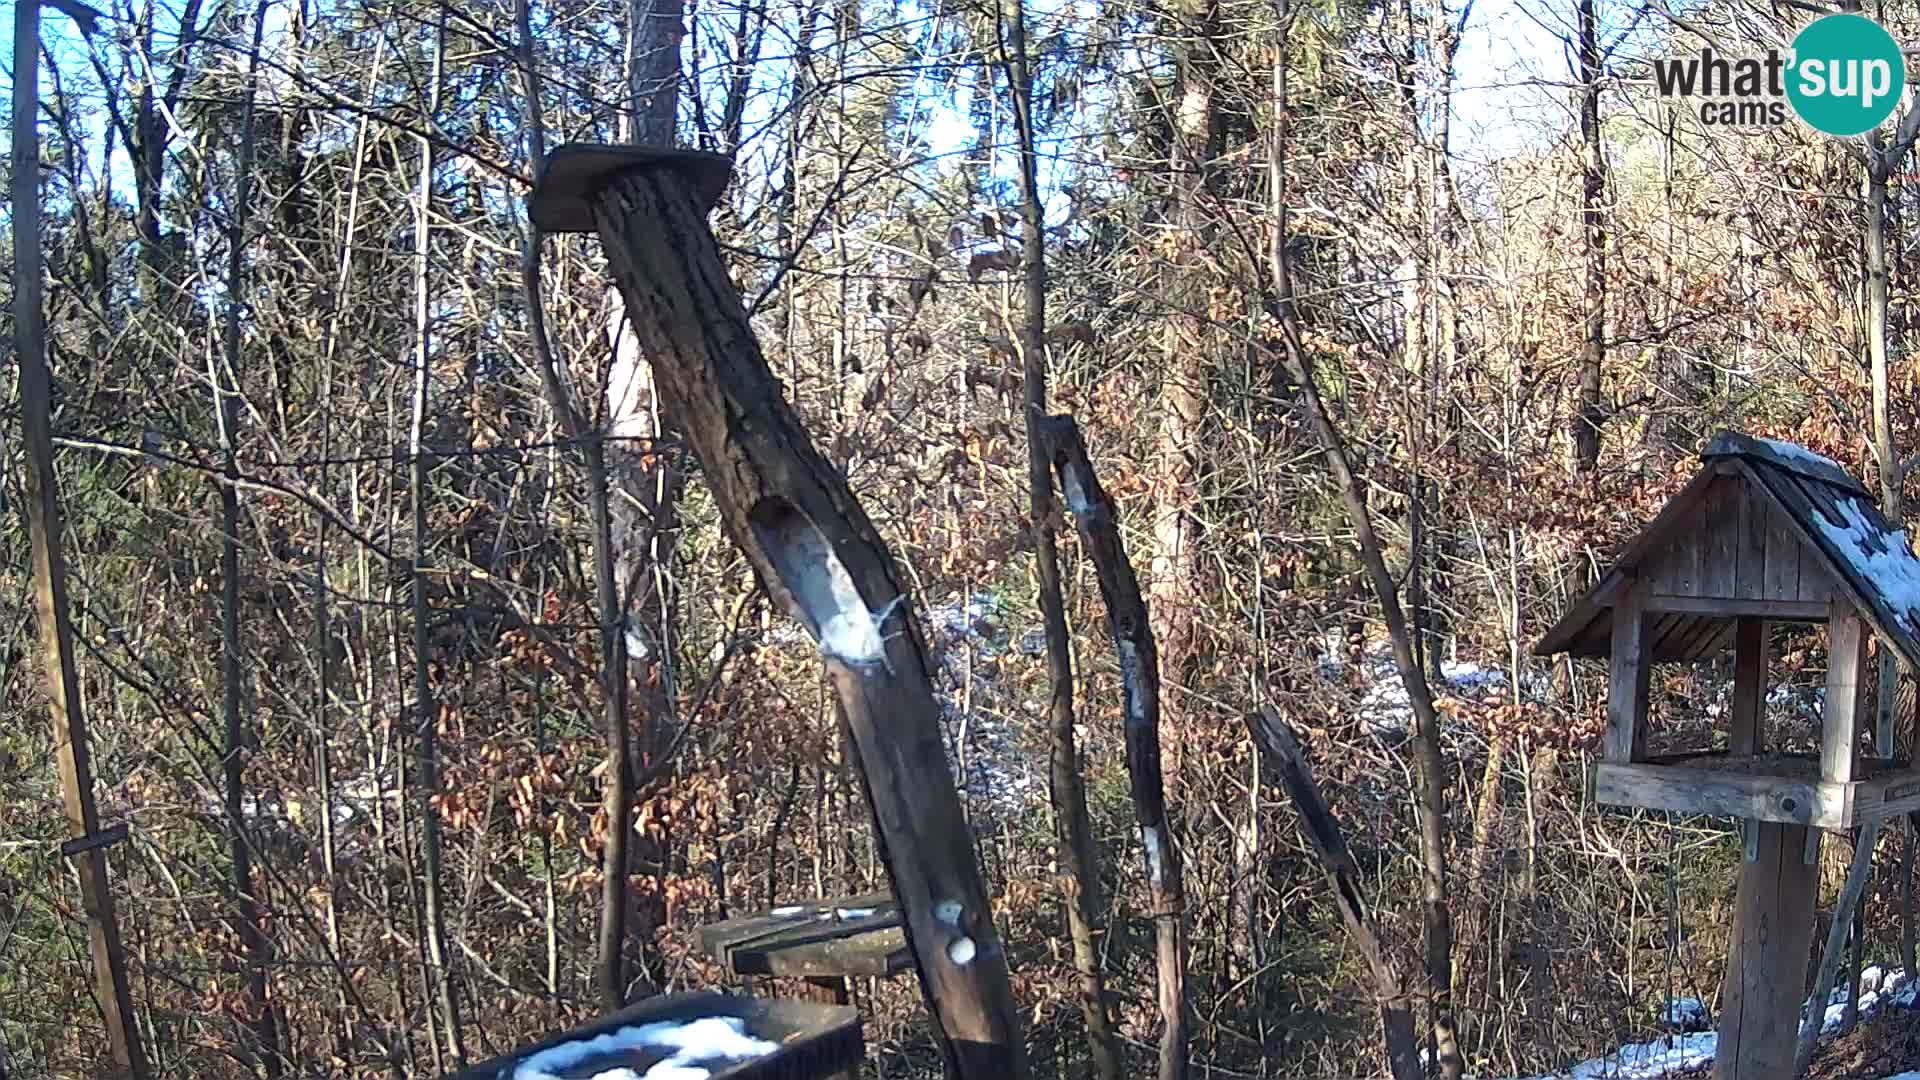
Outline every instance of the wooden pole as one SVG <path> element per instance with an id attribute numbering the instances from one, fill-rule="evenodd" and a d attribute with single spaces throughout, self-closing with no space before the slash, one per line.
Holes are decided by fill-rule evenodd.
<path id="1" fill-rule="evenodd" d="M 1803 1000 L 1817 886 L 1817 869 L 1803 860 L 1809 827 L 1758 821 L 1755 859 L 1744 863 L 1738 890 L 1730 956 L 1726 971 L 1714 1073 L 1715 1080 L 1779 1080 L 1793 1075 L 1796 1029 Z"/>
<path id="2" fill-rule="evenodd" d="M 1159 1080 L 1183 1080 L 1188 1071 L 1188 1021 L 1185 982 L 1188 949 L 1180 852 L 1167 820 L 1159 736 L 1159 674 L 1154 635 L 1136 574 L 1124 550 L 1112 507 L 1094 471 L 1080 432 L 1070 415 L 1040 417 L 1033 431 L 1056 472 L 1068 510 L 1073 514 L 1086 551 L 1094 565 L 1118 655 L 1124 700 L 1123 727 L 1127 766 L 1143 847 L 1156 931 L 1159 1005 L 1164 1026 L 1160 1048 Z"/>
<path id="3" fill-rule="evenodd" d="M 81 701 L 74 642 L 68 609 L 58 494 L 52 461 L 51 392 L 43 319 L 37 121 L 39 6 L 37 0 L 21 0 L 15 5 L 12 182 L 16 346 L 27 470 L 26 512 L 34 576 L 34 604 L 46 669 L 54 744 L 71 834 L 75 840 L 87 840 L 101 833 L 92 788 L 87 729 Z M 93 845 L 74 857 L 88 923 L 89 945 L 110 1053 L 118 1074 L 143 1080 L 147 1075 L 112 898 L 104 845 Z"/>
<path id="4" fill-rule="evenodd" d="M 818 454 L 768 367 L 704 215 L 726 177 L 726 160 L 700 153 L 580 146 L 555 149 L 532 197 L 531 217 L 547 231 L 596 227 L 641 347 L 653 367 L 665 412 L 680 418 L 729 535 L 748 557 L 775 603 L 812 633 L 845 713 L 919 977 L 949 1069 L 956 1077 L 1023 1080 L 1028 1070 L 1003 949 L 945 755 L 926 654 L 888 552 L 843 476 Z"/>
<path id="5" fill-rule="evenodd" d="M 1813 987 L 1812 998 L 1801 1015 L 1791 1077 L 1801 1076 L 1808 1067 L 1824 1021 L 1829 993 L 1850 928 L 1856 925 L 1854 916 L 1865 889 L 1883 819 L 1872 819 L 1862 825 L 1847 877 L 1836 901 L 1828 936 Z M 1857 984 L 1854 988 L 1857 1008 Z M 1804 949 L 1800 960 L 1804 965 Z"/>

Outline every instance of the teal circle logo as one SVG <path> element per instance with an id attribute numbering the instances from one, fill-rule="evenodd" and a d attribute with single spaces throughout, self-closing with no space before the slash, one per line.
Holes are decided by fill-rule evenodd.
<path id="1" fill-rule="evenodd" d="M 1834 14 L 1813 21 L 1796 36 L 1787 94 L 1796 112 L 1811 126 L 1830 135 L 1845 137 L 1866 133 L 1886 120 L 1903 97 L 1906 67 L 1898 44 L 1886 30 L 1872 20 L 1857 14 Z"/>

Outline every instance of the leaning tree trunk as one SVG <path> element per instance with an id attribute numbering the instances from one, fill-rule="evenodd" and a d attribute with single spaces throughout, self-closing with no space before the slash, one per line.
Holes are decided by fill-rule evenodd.
<path id="1" fill-rule="evenodd" d="M 1038 431 L 1096 573 L 1118 655 L 1123 694 L 1123 725 L 1127 764 L 1155 921 L 1159 1005 L 1164 1026 L 1159 1057 L 1159 1080 L 1182 1080 L 1187 1074 L 1188 1021 L 1185 984 L 1187 945 L 1180 851 L 1169 826 L 1161 768 L 1159 729 L 1160 683 L 1158 661 L 1147 608 L 1134 570 L 1124 551 L 1112 505 L 1094 472 L 1081 435 L 1070 416 L 1053 416 L 1040 421 Z"/>
<path id="2" fill-rule="evenodd" d="M 20 428 L 27 464 L 22 483 L 33 580 L 33 610 L 45 667 L 48 716 L 71 840 L 62 848 L 78 879 L 99 1008 L 114 1076 L 143 1080 L 149 1075 L 141 1032 L 134 1009 L 105 848 L 112 834 L 101 834 L 90 760 L 90 747 L 67 591 L 60 498 L 53 462 L 52 379 L 48 366 L 43 303 L 38 75 L 41 40 L 39 2 L 22 0 L 15 3 L 10 195 L 15 353 L 18 361 Z"/>
<path id="3" fill-rule="evenodd" d="M 888 552 L 842 475 L 822 458 L 780 392 L 688 180 L 699 169 L 713 170 L 714 158 L 697 154 L 662 155 L 682 170 L 634 163 L 637 152 L 583 147 L 572 158 L 583 166 L 555 180 L 562 151 L 555 151 L 534 198 L 536 213 L 576 228 L 590 221 L 600 235 L 643 354 L 650 360 L 665 411 L 679 420 L 708 480 L 725 532 L 741 547 L 776 603 L 812 633 L 846 713 L 893 888 L 906 920 L 908 941 L 949 1068 L 960 1078 L 1026 1077 L 1026 1059 L 1003 949 L 946 758 L 924 642 L 901 608 L 907 601 Z M 572 191 L 593 191 L 590 211 Z"/>
<path id="4" fill-rule="evenodd" d="M 1302 829 L 1320 861 L 1347 934 L 1361 954 L 1373 979 L 1388 1062 L 1393 1080 L 1420 1080 L 1423 1075 L 1415 1037 L 1413 1015 L 1404 983 L 1379 939 L 1378 928 L 1362 893 L 1359 872 L 1344 841 L 1343 832 L 1321 794 L 1297 737 L 1270 705 L 1247 715 L 1246 721 L 1258 753 L 1278 774 L 1298 813 Z"/>
<path id="5" fill-rule="evenodd" d="M 1288 184 L 1289 91 L 1286 66 L 1292 15 L 1290 0 L 1274 0 L 1281 31 L 1272 74 L 1275 118 L 1271 142 L 1270 189 L 1273 222 L 1269 251 L 1272 293 L 1268 300 L 1269 313 L 1281 330 L 1281 359 L 1289 379 L 1299 387 L 1301 401 L 1322 448 L 1327 469 L 1355 533 L 1362 562 L 1388 630 L 1394 662 L 1414 715 L 1415 812 L 1419 824 L 1427 989 L 1442 1024 L 1451 1031 L 1450 1007 L 1453 929 L 1447 889 L 1446 782 L 1437 714 L 1426 675 L 1414 656 L 1408 624 L 1359 477 L 1354 473 L 1344 442 L 1319 393 L 1312 359 L 1303 342 L 1286 255 L 1289 229 Z"/>

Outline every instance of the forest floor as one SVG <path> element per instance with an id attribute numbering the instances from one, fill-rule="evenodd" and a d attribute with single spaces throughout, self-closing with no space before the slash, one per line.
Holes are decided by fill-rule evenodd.
<path id="1" fill-rule="evenodd" d="M 1920 1025 L 1916 1025 L 1914 1012 L 1892 1008 L 1861 1022 L 1853 1031 L 1823 1044 L 1816 1053 L 1808 1074 L 1811 1080 L 1920 1080 L 1920 1072 L 1902 1070 L 1920 1070 Z M 1696 1075 L 1710 1075 L 1710 1067 Z"/>

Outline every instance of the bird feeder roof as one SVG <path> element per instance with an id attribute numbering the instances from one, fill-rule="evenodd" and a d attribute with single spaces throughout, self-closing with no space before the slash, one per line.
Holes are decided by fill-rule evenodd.
<path id="1" fill-rule="evenodd" d="M 1608 656 L 1614 606 L 1622 591 L 1638 580 L 1676 595 L 1649 616 L 1653 660 L 1706 659 L 1724 649 L 1736 617 L 1745 614 L 1785 620 L 1823 621 L 1822 603 L 1849 602 L 1908 663 L 1920 667 L 1920 564 L 1904 531 L 1884 518 L 1867 488 L 1837 463 L 1796 444 L 1723 431 L 1702 451 L 1702 469 L 1627 546 L 1598 584 L 1570 608 L 1534 649 L 1536 655 Z"/>

